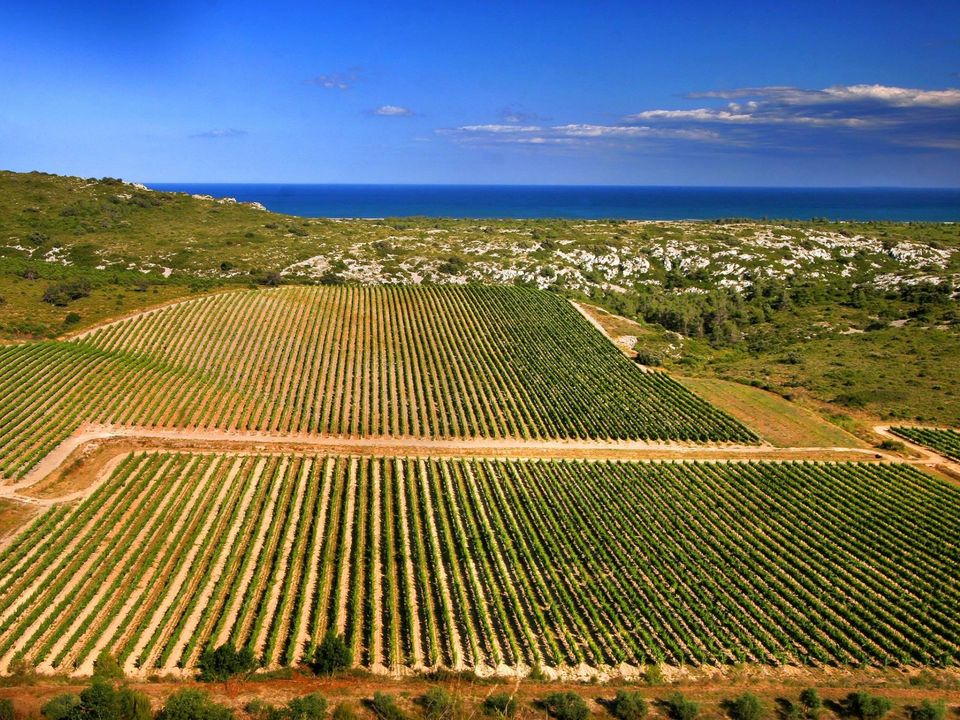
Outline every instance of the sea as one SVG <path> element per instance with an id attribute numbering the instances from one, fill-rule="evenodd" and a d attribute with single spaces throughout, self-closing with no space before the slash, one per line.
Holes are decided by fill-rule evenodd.
<path id="1" fill-rule="evenodd" d="M 413 185 L 154 183 L 151 188 L 259 202 L 271 211 L 304 217 L 373 218 L 420 216 L 487 219 L 500 218 L 523 219 L 541 218 L 665 220 L 712 220 L 724 218 L 873 221 L 960 222 L 960 189 L 854 188 L 655 187 L 651 186 Z"/>

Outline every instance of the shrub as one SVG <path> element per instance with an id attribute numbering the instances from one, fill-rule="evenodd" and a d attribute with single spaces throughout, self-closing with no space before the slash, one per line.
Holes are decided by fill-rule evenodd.
<path id="1" fill-rule="evenodd" d="M 316 649 L 312 665 L 315 672 L 322 675 L 330 675 L 336 672 L 350 667 L 352 660 L 352 654 L 342 638 L 331 631 L 327 632 L 323 639 Z"/>
<path id="2" fill-rule="evenodd" d="M 644 678 L 646 683 L 652 686 L 664 684 L 664 678 L 661 666 L 658 664 L 651 664 L 646 667 Z"/>
<path id="3" fill-rule="evenodd" d="M 518 704 L 515 698 L 509 693 L 504 692 L 492 694 L 486 697 L 482 706 L 484 712 L 489 715 L 503 717 L 512 717 L 516 712 L 518 708 Z"/>
<path id="4" fill-rule="evenodd" d="M 621 720 L 643 720 L 646 716 L 648 712 L 648 704 L 638 691 L 618 690 L 615 698 L 610 706 L 610 710 L 613 716 Z"/>
<path id="5" fill-rule="evenodd" d="M 89 296 L 91 289 L 91 285 L 89 281 L 85 279 L 80 279 L 72 281 L 50 285 L 46 288 L 42 298 L 44 302 L 60 307 L 66 306 L 70 301 Z"/>
<path id="6" fill-rule="evenodd" d="M 944 720 L 946 713 L 946 706 L 943 700 L 934 701 L 924 699 L 920 705 L 911 709 L 910 714 L 911 720 Z"/>
<path id="7" fill-rule="evenodd" d="M 426 712 L 426 715 L 429 720 L 451 720 L 459 716 L 460 706 L 460 699 L 438 686 L 434 686 L 422 697 L 422 704 Z"/>
<path id="8" fill-rule="evenodd" d="M 763 714 L 763 708 L 758 696 L 748 692 L 741 695 L 728 704 L 728 712 L 732 720 L 760 720 Z"/>
<path id="9" fill-rule="evenodd" d="M 66 325 L 73 325 L 79 323 L 81 319 L 81 317 L 78 313 L 74 312 L 70 312 L 65 316 L 64 323 Z M 120 674 L 115 677 L 123 677 L 122 668 L 121 670 L 117 664 L 117 668 L 120 672 Z M 116 664 L 116 660 L 114 658 L 113 662 Z M 95 675 L 96 673 L 96 666 L 95 668 Z"/>
<path id="10" fill-rule="evenodd" d="M 543 705 L 549 714 L 558 720 L 585 720 L 589 714 L 588 708 L 582 697 L 573 691 L 551 693 L 543 701 Z"/>
<path id="11" fill-rule="evenodd" d="M 285 715 L 292 720 L 321 720 L 325 716 L 327 708 L 327 700 L 319 693 L 311 693 L 311 694 L 297 698 L 292 699 L 288 702 Z"/>
<path id="12" fill-rule="evenodd" d="M 808 715 L 817 712 L 822 706 L 822 700 L 818 692 L 815 688 L 807 688 L 801 692 L 799 697 L 801 705 L 804 707 Z"/>
<path id="13" fill-rule="evenodd" d="M 331 716 L 331 720 L 356 720 L 356 712 L 353 706 L 348 703 L 339 703 L 333 710 Z"/>
<path id="14" fill-rule="evenodd" d="M 93 670 L 93 677 L 107 679 L 122 679 L 124 675 L 123 671 L 116 658 L 108 652 L 104 651 L 99 655 L 94 663 Z M 65 320 L 66 324 L 73 324 L 79 321 L 80 317 L 75 313 L 70 313 Z"/>
<path id="15" fill-rule="evenodd" d="M 879 720 L 890 711 L 892 704 L 887 698 L 871 695 L 863 691 L 849 693 L 846 699 L 846 710 L 847 714 L 860 720 Z"/>
<path id="16" fill-rule="evenodd" d="M 396 704 L 394 697 L 388 693 L 376 692 L 371 702 L 371 708 L 380 720 L 407 720 L 407 716 Z"/>
<path id="17" fill-rule="evenodd" d="M 3 697 L 0 701 L 0 720 L 14 720 L 14 709 L 12 701 Z"/>
<path id="18" fill-rule="evenodd" d="M 238 651 L 230 642 L 214 649 L 207 648 L 203 651 L 198 662 L 199 675 L 198 679 L 202 681 L 220 681 L 225 680 L 235 675 L 248 672 L 254 669 L 256 662 L 252 651 L 248 647 Z"/>
<path id="19" fill-rule="evenodd" d="M 663 365 L 663 360 L 660 355 L 650 350 L 641 348 L 642 349 L 636 349 L 636 353 L 634 357 L 635 362 L 641 365 L 657 367 Z"/>
<path id="20" fill-rule="evenodd" d="M 70 715 L 71 711 L 81 703 L 80 697 L 72 693 L 64 693 L 55 696 L 41 707 L 41 714 L 48 720 L 62 720 Z"/>
<path id="21" fill-rule="evenodd" d="M 36 246 L 41 246 L 49 240 L 49 236 L 43 233 L 36 231 L 29 233 L 27 240 L 28 242 Z"/>
<path id="22" fill-rule="evenodd" d="M 699 708 L 698 704 L 685 698 L 682 693 L 677 692 L 668 697 L 664 702 L 664 705 L 668 715 L 671 720 L 694 720 L 697 716 L 699 712 Z"/>
<path id="23" fill-rule="evenodd" d="M 170 695 L 163 708 L 156 716 L 156 720 L 233 720 L 233 714 L 230 709 L 211 700 L 207 694 L 194 689 L 185 689 Z"/>

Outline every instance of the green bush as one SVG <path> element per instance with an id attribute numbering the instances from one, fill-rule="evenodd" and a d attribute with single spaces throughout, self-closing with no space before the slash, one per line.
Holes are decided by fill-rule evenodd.
<path id="1" fill-rule="evenodd" d="M 123 671 L 116 658 L 108 652 L 104 651 L 97 658 L 94 663 L 93 670 L 93 677 L 107 679 L 122 679 L 124 675 Z M 76 315 L 76 320 L 71 322 L 79 322 L 79 316 L 74 313 L 70 313 L 67 317 L 67 323 L 71 324 L 70 316 Z"/>
<path id="2" fill-rule="evenodd" d="M 252 650 L 245 648 L 238 651 L 230 642 L 214 649 L 206 648 L 199 658 L 198 664 L 199 674 L 198 679 L 202 681 L 222 681 L 239 674 L 249 672 L 255 668 L 256 662 Z"/>
<path id="3" fill-rule="evenodd" d="M 685 698 L 682 693 L 677 692 L 668 697 L 663 703 L 668 715 L 671 720 L 694 720 L 697 716 L 699 712 L 699 705 L 696 703 Z"/>
<path id="4" fill-rule="evenodd" d="M 816 711 L 822 707 L 822 700 L 818 692 L 815 688 L 807 688 L 801 692 L 799 698 L 801 704 L 807 712 Z"/>
<path id="5" fill-rule="evenodd" d="M 739 696 L 728 705 L 728 712 L 732 720 L 760 720 L 763 714 L 763 708 L 758 696 L 748 692 Z"/>
<path id="6" fill-rule="evenodd" d="M 0 701 L 0 720 L 14 720 L 15 717 L 13 704 L 10 699 L 2 698 Z"/>
<path id="7" fill-rule="evenodd" d="M 319 693 L 311 693 L 311 694 L 297 698 L 292 699 L 288 702 L 286 710 L 286 717 L 292 720 L 320 720 L 325 717 L 327 708 L 327 700 Z"/>
<path id="8" fill-rule="evenodd" d="M 622 690 L 617 691 L 616 695 L 610 706 L 611 714 L 619 720 L 643 720 L 646 716 L 648 712 L 648 705 L 646 701 L 639 692 L 635 691 Z"/>
<path id="9" fill-rule="evenodd" d="M 891 710 L 893 704 L 886 698 L 871 695 L 863 691 L 849 693 L 845 702 L 847 714 L 860 720 L 879 720 Z"/>
<path id="10" fill-rule="evenodd" d="M 324 675 L 330 675 L 336 672 L 350 667 L 352 660 L 352 654 L 343 639 L 331 630 L 327 632 L 323 639 L 316 649 L 313 660 L 312 667 L 317 674 Z"/>
<path id="11" fill-rule="evenodd" d="M 407 720 L 407 716 L 396 704 L 394 697 L 388 693 L 376 692 L 370 704 L 372 710 L 380 720 Z"/>
<path id="12" fill-rule="evenodd" d="M 492 694 L 486 697 L 482 706 L 484 712 L 489 715 L 501 717 L 512 717 L 516 712 L 518 708 L 518 704 L 515 698 L 509 693 L 504 692 Z"/>
<path id="13" fill-rule="evenodd" d="M 549 714 L 557 720 L 586 720 L 589 714 L 588 707 L 582 697 L 573 691 L 551 693 L 543 701 L 543 705 Z"/>
<path id="14" fill-rule="evenodd" d="M 163 708 L 156 716 L 156 720 L 233 720 L 233 713 L 230 709 L 211 700 L 207 694 L 195 689 L 185 689 L 171 695 L 167 700 Z"/>
<path id="15" fill-rule="evenodd" d="M 434 686 L 422 697 L 422 704 L 426 712 L 426 717 L 430 720 L 452 720 L 460 715 L 460 699 L 438 686 Z"/>
<path id="16" fill-rule="evenodd" d="M 41 707 L 41 713 L 46 720 L 62 720 L 70 715 L 72 710 L 81 703 L 80 697 L 72 693 L 63 693 L 53 697 Z"/>
<path id="17" fill-rule="evenodd" d="M 911 708 L 910 715 L 911 720 L 943 720 L 946 716 L 946 707 L 945 703 L 942 699 L 937 701 L 923 700 L 919 706 Z"/>
<path id="18" fill-rule="evenodd" d="M 339 703 L 333 710 L 331 716 L 331 720 L 357 720 L 356 712 L 353 706 L 348 703 Z"/>
<path id="19" fill-rule="evenodd" d="M 75 280 L 51 285 L 46 288 L 42 297 L 44 302 L 60 307 L 64 307 L 71 301 L 89 296 L 92 289 L 91 283 L 84 278 Z"/>

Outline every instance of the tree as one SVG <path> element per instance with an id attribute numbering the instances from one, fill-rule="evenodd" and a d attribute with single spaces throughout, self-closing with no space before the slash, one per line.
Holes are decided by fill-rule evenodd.
<path id="1" fill-rule="evenodd" d="M 763 708 L 758 696 L 748 692 L 741 695 L 728 704 L 728 712 L 732 720 L 760 720 L 763 714 Z"/>
<path id="2" fill-rule="evenodd" d="M 558 720 L 586 720 L 589 714 L 589 709 L 581 696 L 572 691 L 551 693 L 543 701 L 543 705 L 550 715 Z"/>
<path id="3" fill-rule="evenodd" d="M 818 692 L 815 688 L 807 688 L 801 692 L 799 697 L 800 702 L 804 709 L 806 717 L 812 719 L 817 717 L 822 706 L 822 700 Z"/>
<path id="4" fill-rule="evenodd" d="M 167 700 L 163 708 L 156 716 L 156 720 L 233 720 L 233 714 L 230 709 L 212 701 L 206 693 L 193 689 L 185 689 L 171 695 Z"/>
<path id="5" fill-rule="evenodd" d="M 239 674 L 249 672 L 255 668 L 256 662 L 252 650 L 246 647 L 239 651 L 230 643 L 226 643 L 214 649 L 206 648 L 202 654 L 198 662 L 200 673 L 198 679 L 202 681 L 222 681 Z"/>
<path id="6" fill-rule="evenodd" d="M 331 675 L 337 671 L 349 668 L 352 662 L 352 654 L 343 639 L 330 630 L 325 635 L 315 652 L 313 662 L 313 669 L 317 674 L 326 675 Z"/>
<path id="7" fill-rule="evenodd" d="M 648 705 L 646 701 L 639 692 L 635 691 L 622 690 L 617 691 L 616 696 L 610 707 L 611 713 L 619 720 L 643 720 L 646 716 L 648 712 Z"/>

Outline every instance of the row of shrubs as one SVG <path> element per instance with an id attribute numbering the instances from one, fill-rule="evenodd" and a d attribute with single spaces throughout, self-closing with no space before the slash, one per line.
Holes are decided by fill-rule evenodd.
<path id="1" fill-rule="evenodd" d="M 185 689 L 171 695 L 161 709 L 154 715 L 149 699 L 141 692 L 99 677 L 80 694 L 65 693 L 56 696 L 41 707 L 44 720 L 234 720 L 233 710 L 214 702 L 204 691 Z M 245 706 L 246 713 L 254 720 L 327 720 L 327 700 L 317 692 L 277 705 L 255 699 Z M 891 709 L 890 700 L 861 691 L 852 693 L 833 707 L 841 717 L 859 720 L 881 720 Z M 584 697 L 573 691 L 551 693 L 538 702 L 537 706 L 555 720 L 587 720 L 590 712 Z M 417 701 L 428 720 L 459 720 L 465 717 L 459 696 L 434 686 Z M 613 700 L 602 702 L 616 720 L 646 720 L 650 704 L 639 692 L 620 689 Z M 814 720 L 819 717 L 824 704 L 816 690 L 811 688 L 802 692 L 797 703 L 782 701 L 780 716 L 788 720 Z M 748 692 L 722 704 L 732 720 L 760 720 L 766 712 L 758 696 Z M 696 720 L 700 711 L 699 705 L 677 692 L 656 702 L 671 720 Z M 502 692 L 488 695 L 480 706 L 485 715 L 502 720 L 512 718 L 521 707 L 513 694 Z M 392 695 L 378 691 L 366 704 L 379 720 L 411 720 Z M 944 720 L 947 711 L 943 702 L 925 701 L 910 710 L 911 720 Z M 346 703 L 333 708 L 330 720 L 357 720 L 354 708 Z M 13 705 L 10 700 L 0 700 L 0 720 L 15 720 Z"/>

